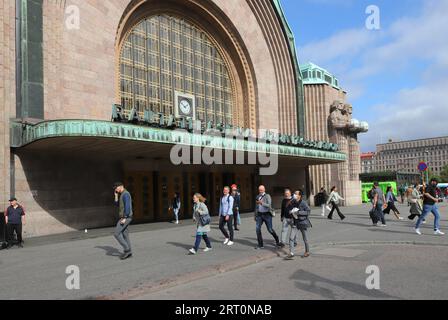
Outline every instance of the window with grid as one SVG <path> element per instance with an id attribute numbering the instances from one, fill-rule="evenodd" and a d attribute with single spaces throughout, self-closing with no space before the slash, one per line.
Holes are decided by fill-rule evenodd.
<path id="1" fill-rule="evenodd" d="M 228 69 L 222 57 L 207 35 L 196 27 L 182 19 L 167 15 L 157 15 L 145 19 L 135 25 L 123 43 L 120 59 L 120 81 L 121 103 L 125 111 L 135 107 L 141 115 L 147 110 L 169 114 L 174 114 L 174 103 L 175 91 L 195 95 L 197 120 L 210 121 L 217 123 L 232 124 L 233 112 L 233 94 Z"/>

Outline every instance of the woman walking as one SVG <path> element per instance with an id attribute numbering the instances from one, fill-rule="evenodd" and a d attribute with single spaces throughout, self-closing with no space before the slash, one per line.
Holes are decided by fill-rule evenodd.
<path id="1" fill-rule="evenodd" d="M 337 191 L 337 187 L 335 186 L 333 187 L 332 187 L 330 195 L 327 201 L 327 205 L 332 204 L 332 208 L 328 217 L 328 219 L 332 220 L 334 211 L 336 210 L 339 216 L 342 221 L 346 218 L 342 213 L 339 208 L 339 204 L 341 200 L 346 200 L 342 197 L 341 197 Z"/>
<path id="2" fill-rule="evenodd" d="M 386 196 L 387 208 L 382 212 L 385 214 L 390 214 L 391 209 L 394 213 L 395 217 L 399 220 L 404 220 L 402 219 L 404 218 L 400 217 L 400 213 L 396 207 L 394 203 L 398 201 L 393 192 L 393 188 L 390 186 L 388 186 L 386 192 Z"/>
<path id="3" fill-rule="evenodd" d="M 305 245 L 305 252 L 303 256 L 305 258 L 309 257 L 310 253 L 309 246 L 307 238 L 307 229 L 312 226 L 309 220 L 310 210 L 308 204 L 301 198 L 303 197 L 302 192 L 296 191 L 294 195 L 294 199 L 288 207 L 292 208 L 290 212 L 290 218 L 293 222 L 292 227 L 290 238 L 290 254 L 284 259 L 289 260 L 293 260 L 295 257 L 295 249 L 298 239 L 298 235 L 300 231 Z"/>
<path id="4" fill-rule="evenodd" d="M 176 192 L 173 199 L 171 207 L 173 211 L 175 218 L 174 224 L 179 224 L 179 212 L 181 207 L 181 203 L 180 194 L 177 192 Z"/>
<path id="5" fill-rule="evenodd" d="M 421 199 L 421 195 L 418 189 L 418 186 L 413 186 L 415 187 L 410 187 L 407 191 L 407 197 L 411 207 L 410 208 L 410 213 L 409 220 L 414 220 L 416 216 L 417 217 L 420 217 L 422 213 L 423 208 L 422 207 Z"/>
<path id="6" fill-rule="evenodd" d="M 210 225 L 211 219 L 208 208 L 205 203 L 206 199 L 202 195 L 198 193 L 193 196 L 194 207 L 193 208 L 193 218 L 196 223 L 196 239 L 194 247 L 188 251 L 192 255 L 197 254 L 202 239 L 205 241 L 206 245 L 204 252 L 207 252 L 213 249 L 212 248 L 211 243 L 208 237 L 208 233 L 210 232 Z"/>

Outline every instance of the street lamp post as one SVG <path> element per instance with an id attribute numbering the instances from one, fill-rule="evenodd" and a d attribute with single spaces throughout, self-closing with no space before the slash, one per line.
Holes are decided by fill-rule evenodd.
<path id="1" fill-rule="evenodd" d="M 429 152 L 428 149 L 425 149 L 425 163 L 427 164 L 428 168 L 426 171 L 426 183 L 429 184 L 429 162 L 428 164 L 429 158 L 428 160 L 429 156 Z"/>

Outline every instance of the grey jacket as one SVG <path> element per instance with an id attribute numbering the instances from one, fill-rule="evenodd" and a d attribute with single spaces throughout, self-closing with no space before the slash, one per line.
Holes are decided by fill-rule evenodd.
<path id="1" fill-rule="evenodd" d="M 195 204 L 193 208 L 194 212 L 193 211 L 193 216 L 194 220 L 197 224 L 197 232 L 200 233 L 207 233 L 211 231 L 210 225 L 202 226 L 200 222 L 200 216 L 208 215 L 209 211 L 205 203 L 200 202 L 196 204 Z"/>
<path id="2" fill-rule="evenodd" d="M 265 212 L 265 214 L 269 214 L 272 209 L 272 199 L 270 195 L 266 193 L 262 200 L 262 206 L 267 209 L 268 209 L 268 212 Z M 262 212 L 259 212 L 258 208 L 258 204 L 256 204 L 255 207 L 255 216 L 257 216 L 263 214 Z M 257 200 L 259 199 L 260 195 L 257 195 Z"/>

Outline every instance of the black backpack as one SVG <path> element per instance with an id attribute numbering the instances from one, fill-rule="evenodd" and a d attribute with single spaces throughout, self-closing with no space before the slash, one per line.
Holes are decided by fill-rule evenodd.
<path id="1" fill-rule="evenodd" d="M 375 190 L 372 189 L 367 193 L 368 199 L 372 200 L 374 198 L 373 191 Z"/>

